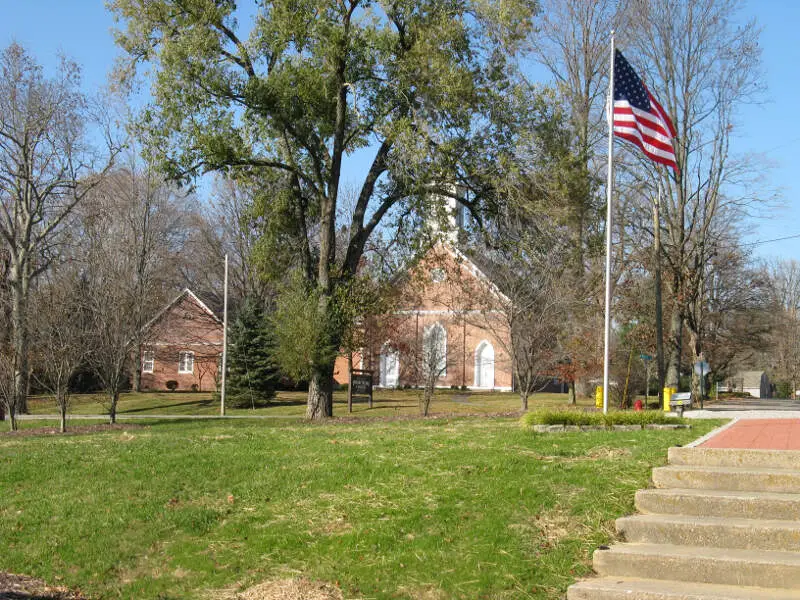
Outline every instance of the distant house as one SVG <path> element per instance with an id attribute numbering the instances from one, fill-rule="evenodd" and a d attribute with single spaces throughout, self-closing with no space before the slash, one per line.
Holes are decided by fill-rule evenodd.
<path id="1" fill-rule="evenodd" d="M 141 356 L 141 388 L 152 390 L 166 390 L 168 380 L 177 382 L 178 390 L 191 390 L 206 391 L 216 389 L 218 369 L 223 348 L 223 323 L 190 289 L 186 289 L 166 306 L 145 326 L 140 350 Z"/>
<path id="2" fill-rule="evenodd" d="M 765 371 L 742 371 L 729 378 L 719 387 L 719 391 L 747 394 L 756 398 L 767 398 L 771 397 L 771 385 L 768 377 Z"/>

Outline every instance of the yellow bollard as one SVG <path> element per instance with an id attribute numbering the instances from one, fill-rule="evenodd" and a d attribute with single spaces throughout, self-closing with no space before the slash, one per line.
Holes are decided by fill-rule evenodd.
<path id="1" fill-rule="evenodd" d="M 665 387 L 663 390 L 663 409 L 666 413 L 670 411 L 670 405 L 672 396 L 678 389 L 670 387 Z"/>
<path id="2" fill-rule="evenodd" d="M 595 392 L 595 402 L 596 408 L 601 409 L 603 408 L 603 386 L 597 386 Z"/>

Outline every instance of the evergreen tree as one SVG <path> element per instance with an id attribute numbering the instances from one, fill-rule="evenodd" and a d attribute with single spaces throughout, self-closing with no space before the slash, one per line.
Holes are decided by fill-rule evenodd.
<path id="1" fill-rule="evenodd" d="M 228 371 L 226 386 L 226 403 L 232 407 L 252 407 L 269 402 L 274 396 L 279 374 L 274 359 L 274 339 L 270 325 L 264 313 L 263 307 L 258 301 L 248 299 L 243 303 L 240 312 L 229 330 Z"/>

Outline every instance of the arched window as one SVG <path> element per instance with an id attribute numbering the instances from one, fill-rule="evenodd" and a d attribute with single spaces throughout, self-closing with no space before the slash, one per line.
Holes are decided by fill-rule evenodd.
<path id="1" fill-rule="evenodd" d="M 382 347 L 380 357 L 380 368 L 379 379 L 381 387 L 396 387 L 399 382 L 399 353 L 388 340 Z"/>
<path id="2" fill-rule="evenodd" d="M 426 327 L 423 333 L 423 370 L 425 374 L 433 374 L 437 377 L 445 376 L 447 367 L 447 333 L 445 328 L 439 323 L 434 324 Z"/>
<path id="3" fill-rule="evenodd" d="M 480 342 L 475 351 L 475 360 L 474 383 L 475 387 L 489 389 L 494 388 L 494 362 L 495 360 L 494 349 L 491 343 L 486 340 Z"/>

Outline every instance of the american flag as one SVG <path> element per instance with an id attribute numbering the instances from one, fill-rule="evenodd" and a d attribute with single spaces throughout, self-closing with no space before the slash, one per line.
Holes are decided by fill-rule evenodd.
<path id="1" fill-rule="evenodd" d="M 614 71 L 613 134 L 637 145 L 648 157 L 657 162 L 672 167 L 677 173 L 678 169 L 672 141 L 676 134 L 672 123 L 665 112 L 621 53 L 616 49 L 614 60 Z"/>

